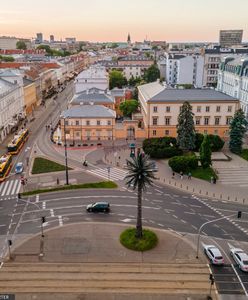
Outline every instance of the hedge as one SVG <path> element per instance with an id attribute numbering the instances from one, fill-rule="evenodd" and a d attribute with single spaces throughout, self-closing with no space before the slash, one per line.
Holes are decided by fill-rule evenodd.
<path id="1" fill-rule="evenodd" d="M 177 146 L 177 142 L 176 138 L 170 137 L 164 137 L 162 138 L 155 138 L 145 139 L 143 142 L 143 149 L 146 154 L 150 155 L 151 158 L 159 158 L 157 159 L 164 158 L 169 158 L 177 155 L 181 155 L 182 154 L 182 150 L 180 150 Z"/>
<path id="2" fill-rule="evenodd" d="M 186 173 L 192 170 L 192 169 L 196 169 L 198 166 L 198 159 L 195 155 L 191 155 L 189 156 L 176 156 L 169 159 L 169 165 L 172 169 L 173 171 L 178 173 L 181 172 Z"/>
<path id="3" fill-rule="evenodd" d="M 182 150 L 178 148 L 174 147 L 166 147 L 162 148 L 160 147 L 156 147 L 152 146 L 154 147 L 149 147 L 146 152 L 151 158 L 155 158 L 159 159 L 164 158 L 170 158 L 175 156 L 182 155 Z"/>
<path id="4" fill-rule="evenodd" d="M 217 135 L 214 135 L 210 134 L 209 137 L 211 147 L 211 151 L 213 152 L 221 150 L 223 147 L 225 142 Z M 196 133 L 196 136 L 195 147 L 194 151 L 199 151 L 201 144 L 204 138 L 204 134 L 198 133 Z"/>

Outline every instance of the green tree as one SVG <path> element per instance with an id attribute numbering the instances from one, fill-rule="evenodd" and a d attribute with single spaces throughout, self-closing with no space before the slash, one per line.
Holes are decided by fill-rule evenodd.
<path id="1" fill-rule="evenodd" d="M 183 150 L 193 150 L 195 147 L 195 134 L 196 136 L 195 130 L 193 116 L 192 107 L 189 102 L 185 101 L 182 106 L 180 113 L 178 117 L 177 134 L 177 140 L 179 147 Z"/>
<path id="2" fill-rule="evenodd" d="M 123 86 L 127 85 L 127 81 L 126 77 L 122 74 L 122 72 L 115 70 L 114 70 L 110 72 L 109 77 L 109 88 L 112 89 L 116 87 L 118 88 L 122 88 Z"/>
<path id="3" fill-rule="evenodd" d="M 120 110 L 126 118 L 127 117 L 131 117 L 132 115 L 132 113 L 136 112 L 139 106 L 139 102 L 138 101 L 134 99 L 130 99 L 125 101 L 120 104 Z"/>
<path id="4" fill-rule="evenodd" d="M 5 62 L 14 62 L 15 61 L 14 57 L 10 56 L 1 56 L 0 59 Z"/>
<path id="5" fill-rule="evenodd" d="M 16 45 L 16 49 L 20 49 L 25 50 L 27 49 L 27 47 L 24 41 L 17 41 Z"/>
<path id="6" fill-rule="evenodd" d="M 52 51 L 49 45 L 40 45 L 36 48 L 39 49 L 44 49 L 48 55 L 52 55 Z"/>
<path id="7" fill-rule="evenodd" d="M 230 151 L 236 154 L 241 154 L 242 150 L 243 140 L 244 135 L 246 131 L 248 123 L 245 117 L 244 113 L 242 109 L 240 109 L 235 113 L 234 117 L 231 122 L 230 127 L 230 131 L 229 135 L 230 135 L 229 147 Z"/>
<path id="8" fill-rule="evenodd" d="M 200 147 L 200 158 L 201 164 L 204 169 L 209 167 L 211 164 L 211 153 L 212 155 L 210 140 L 209 136 L 206 134 L 204 137 L 203 141 Z"/>
<path id="9" fill-rule="evenodd" d="M 153 179 L 155 179 L 154 172 L 153 164 L 149 160 L 148 156 L 138 155 L 137 157 L 133 157 L 132 160 L 127 160 L 128 172 L 125 178 L 126 179 L 126 183 L 129 187 L 131 186 L 134 190 L 138 189 L 137 198 L 137 213 L 136 234 L 136 238 L 142 238 L 143 233 L 142 224 L 142 194 L 145 189 L 153 183 Z"/>
<path id="10" fill-rule="evenodd" d="M 144 80 L 147 82 L 153 82 L 160 78 L 160 72 L 158 68 L 157 64 L 154 64 L 150 66 L 145 72 L 144 76 Z"/>

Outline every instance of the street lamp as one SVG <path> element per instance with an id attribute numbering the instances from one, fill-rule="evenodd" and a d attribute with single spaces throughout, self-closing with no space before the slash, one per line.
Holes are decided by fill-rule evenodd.
<path id="1" fill-rule="evenodd" d="M 63 118 L 64 122 L 64 140 L 65 156 L 65 163 L 66 169 L 65 167 L 66 177 L 66 185 L 69 185 L 68 167 L 67 151 L 67 147 L 66 134 L 66 126 L 65 128 L 66 117 Z"/>

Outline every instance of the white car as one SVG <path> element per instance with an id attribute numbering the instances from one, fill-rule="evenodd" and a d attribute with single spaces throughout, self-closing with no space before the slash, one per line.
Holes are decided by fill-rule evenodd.
<path id="1" fill-rule="evenodd" d="M 247 272 L 248 272 L 248 256 L 242 249 L 238 248 L 232 248 L 230 253 L 234 260 L 238 265 L 238 266 L 242 271 Z"/>
<path id="2" fill-rule="evenodd" d="M 223 265 L 224 263 L 224 259 L 220 251 L 216 246 L 212 245 L 204 245 L 204 251 L 206 255 L 207 255 L 210 260 L 211 263 L 215 265 Z"/>

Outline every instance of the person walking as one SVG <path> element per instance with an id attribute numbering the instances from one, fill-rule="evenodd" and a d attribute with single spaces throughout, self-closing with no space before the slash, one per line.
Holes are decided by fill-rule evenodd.
<path id="1" fill-rule="evenodd" d="M 192 175 L 190 171 L 188 174 L 188 179 L 191 180 L 191 177 Z"/>
<path id="2" fill-rule="evenodd" d="M 183 176 L 184 176 L 183 172 L 181 170 L 180 175 L 181 180 L 183 180 Z"/>
<path id="3" fill-rule="evenodd" d="M 173 170 L 172 175 L 172 179 L 176 178 L 175 177 L 175 172 Z"/>

